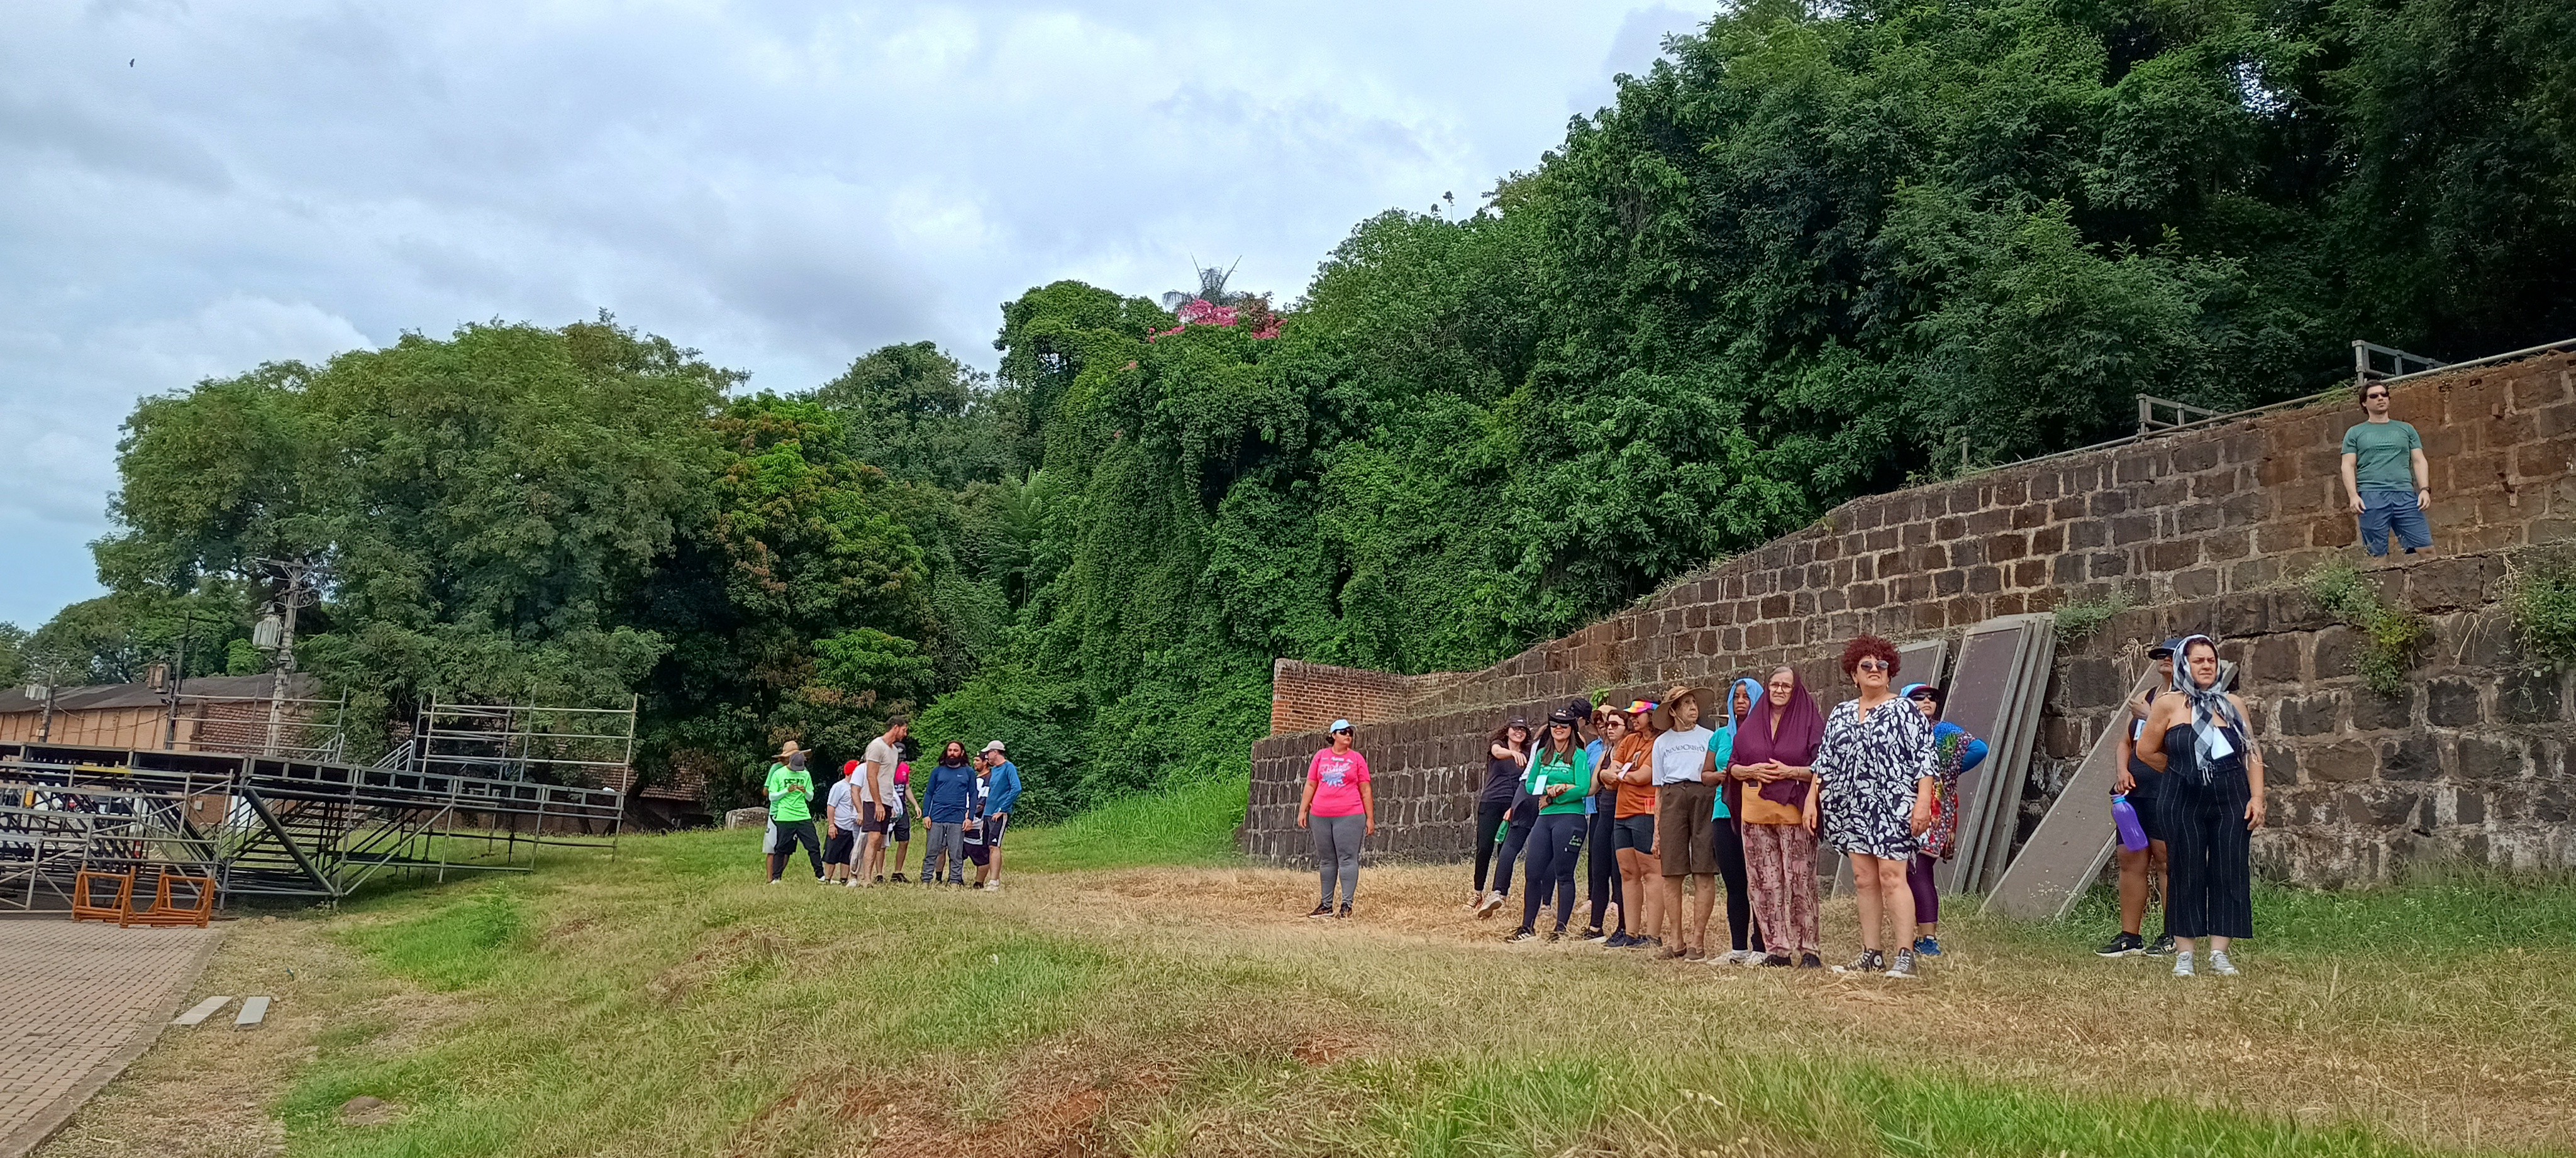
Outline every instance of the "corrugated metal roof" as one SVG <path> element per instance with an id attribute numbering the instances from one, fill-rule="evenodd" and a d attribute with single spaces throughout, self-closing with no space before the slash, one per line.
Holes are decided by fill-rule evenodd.
<path id="1" fill-rule="evenodd" d="M 143 683 L 134 683 L 56 688 L 52 706 L 57 713 L 78 711 L 162 707 L 168 703 L 166 689 L 154 689 Z M 209 676 L 188 678 L 179 690 L 185 699 L 212 698 L 266 699 L 273 694 L 275 675 L 269 674 L 246 676 Z M 24 686 L 0 689 L 0 714 L 43 711 L 45 705 L 41 688 L 32 698 Z M 313 676 L 301 673 L 287 677 L 286 694 L 289 698 L 311 697 L 319 693 L 319 681 Z"/>

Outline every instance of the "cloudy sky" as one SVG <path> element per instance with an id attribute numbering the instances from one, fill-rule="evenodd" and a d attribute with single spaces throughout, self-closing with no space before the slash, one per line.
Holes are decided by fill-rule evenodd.
<path id="1" fill-rule="evenodd" d="M 136 398 L 280 359 L 314 359 L 477 318 L 563 323 L 606 309 L 783 390 L 811 387 L 876 345 L 928 338 L 989 369 L 998 303 L 1059 277 L 1146 295 L 1190 284 L 1191 259 L 1241 263 L 1235 285 L 1294 298 L 1324 253 L 1366 214 L 1476 196 L 1559 141 L 1568 117 L 1607 103 L 1615 73 L 1643 71 L 1665 36 L 1703 19 L 1701 4 L 1433 0 L 1210 7 L 1089 0 L 966 4 L 521 0 L 375 6 L 286 0 L 17 0 L 0 43 L 0 446 L 0 618 L 32 627 L 97 588 L 85 544 L 105 531 L 118 425 Z"/>

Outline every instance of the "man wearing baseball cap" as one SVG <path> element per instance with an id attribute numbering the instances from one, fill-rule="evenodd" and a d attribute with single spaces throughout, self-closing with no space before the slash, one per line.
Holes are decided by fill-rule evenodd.
<path id="1" fill-rule="evenodd" d="M 2135 853 L 2117 847 L 2121 932 L 2097 951 L 2097 955 L 2112 959 L 2144 953 L 2155 957 L 2172 954 L 2173 936 L 2162 932 L 2152 944 L 2141 937 L 2151 876 L 2160 895 L 2165 891 L 2167 851 L 2161 797 L 2164 775 L 2137 758 L 2135 743 L 2156 700 L 2173 688 L 2176 640 L 2169 640 L 2147 651 L 2158 677 L 2151 686 L 2127 705 L 2132 717 L 2119 745 L 2114 794 L 2125 794 L 2149 840 L 2148 848 Z"/>
<path id="2" fill-rule="evenodd" d="M 1005 744 L 997 739 L 989 741 L 982 751 L 985 788 L 981 814 L 972 822 L 976 827 L 989 862 L 989 874 L 984 876 L 982 889 L 999 892 L 1002 872 L 1002 842 L 1010 814 L 1023 790 L 1019 770 L 1008 758 Z"/>

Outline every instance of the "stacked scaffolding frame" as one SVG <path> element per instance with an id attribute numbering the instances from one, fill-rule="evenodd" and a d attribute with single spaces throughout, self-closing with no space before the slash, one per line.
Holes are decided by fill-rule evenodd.
<path id="1" fill-rule="evenodd" d="M 423 759 L 419 743 L 376 765 L 280 756 L 0 743 L 0 907 L 49 907 L 68 900 L 78 870 L 137 871 L 138 880 L 169 869 L 214 877 L 223 905 L 247 898 L 335 902 L 377 877 L 445 879 L 453 872 L 528 872 L 542 847 L 615 847 L 622 825 L 622 799 L 617 791 L 510 776 L 475 775 Z"/>

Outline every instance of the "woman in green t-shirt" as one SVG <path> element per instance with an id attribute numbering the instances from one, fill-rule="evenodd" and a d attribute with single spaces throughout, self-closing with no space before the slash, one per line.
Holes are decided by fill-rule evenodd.
<path id="1" fill-rule="evenodd" d="M 1524 920 L 1506 940 L 1517 942 L 1532 939 L 1542 902 L 1553 890 L 1557 903 L 1555 925 L 1546 938 L 1551 941 L 1561 939 L 1572 917 L 1576 874 L 1585 830 L 1584 801 L 1592 786 L 1591 763 L 1576 732 L 1576 718 L 1570 710 L 1560 709 L 1549 717 L 1547 728 L 1532 756 L 1526 782 L 1527 791 L 1540 801 L 1539 813 L 1527 846 L 1528 867 L 1525 883 Z"/>

